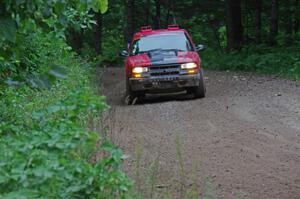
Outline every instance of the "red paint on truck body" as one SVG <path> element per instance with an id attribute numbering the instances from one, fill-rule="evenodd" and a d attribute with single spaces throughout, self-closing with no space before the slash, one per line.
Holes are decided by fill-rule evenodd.
<path id="1" fill-rule="evenodd" d="M 180 29 L 177 27 L 170 27 L 172 28 L 157 30 L 147 29 L 143 30 L 143 27 L 141 32 L 135 33 L 131 44 L 129 48 L 129 51 L 131 51 L 132 46 L 135 41 L 141 39 L 141 37 L 143 37 L 151 35 L 156 35 L 170 33 L 185 33 L 185 34 L 190 41 L 192 45 L 193 49 L 193 51 L 187 51 L 183 52 L 179 51 L 178 54 L 176 63 L 187 63 L 192 62 L 196 63 L 199 67 L 200 70 L 201 64 L 201 60 L 196 50 L 195 45 L 192 40 L 192 38 L 189 34 L 185 29 Z M 127 78 L 133 77 L 132 76 L 132 68 L 135 67 L 145 67 L 153 65 L 152 61 L 147 53 L 142 54 L 133 56 L 129 56 L 126 60 L 126 74 Z"/>

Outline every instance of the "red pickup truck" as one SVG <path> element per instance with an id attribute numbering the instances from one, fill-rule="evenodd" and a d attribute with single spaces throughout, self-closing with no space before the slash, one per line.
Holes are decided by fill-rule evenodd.
<path id="1" fill-rule="evenodd" d="M 150 27 L 142 27 L 141 31 L 135 34 L 127 52 L 122 50 L 121 56 L 126 57 L 126 94 L 128 103 L 132 103 L 133 100 L 144 98 L 146 93 L 169 93 L 183 91 L 194 94 L 195 98 L 201 98 L 205 97 L 206 90 L 203 75 L 203 70 L 201 66 L 201 60 L 197 52 L 205 49 L 204 45 L 195 46 L 191 37 L 186 30 L 180 28 L 176 25 L 171 25 L 166 29 L 158 30 L 154 30 Z"/>

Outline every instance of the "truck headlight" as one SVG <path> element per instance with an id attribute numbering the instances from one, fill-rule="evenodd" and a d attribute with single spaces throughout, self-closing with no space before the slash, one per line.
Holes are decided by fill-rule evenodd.
<path id="1" fill-rule="evenodd" d="M 148 68 L 146 67 L 134 67 L 132 70 L 133 73 L 138 74 L 146 72 L 148 72 Z"/>
<path id="2" fill-rule="evenodd" d="M 194 69 L 198 67 L 196 63 L 184 63 L 186 64 L 181 64 L 181 69 Z"/>

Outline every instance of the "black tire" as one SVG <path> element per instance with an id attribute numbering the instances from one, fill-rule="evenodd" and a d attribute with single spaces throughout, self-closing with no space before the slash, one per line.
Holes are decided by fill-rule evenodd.
<path id="1" fill-rule="evenodd" d="M 141 103 L 145 96 L 145 93 L 140 91 L 139 92 L 135 91 L 132 91 L 129 83 L 129 81 L 127 78 L 126 83 L 126 90 L 125 103 L 128 105 L 133 105 L 137 103 Z"/>
<path id="2" fill-rule="evenodd" d="M 204 80 L 203 70 L 201 70 L 200 73 L 200 77 L 199 86 L 193 88 L 193 93 L 195 98 L 204 98 L 206 94 L 206 88 Z"/>

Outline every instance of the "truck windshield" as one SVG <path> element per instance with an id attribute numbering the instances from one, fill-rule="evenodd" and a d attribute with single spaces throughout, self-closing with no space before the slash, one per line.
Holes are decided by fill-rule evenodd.
<path id="1" fill-rule="evenodd" d="M 161 50 L 165 50 L 188 51 L 192 51 L 193 49 L 191 44 L 189 40 L 185 34 L 183 33 L 168 33 L 170 34 L 165 33 L 167 34 L 152 35 L 141 37 L 141 39 L 134 41 L 133 45 L 131 49 L 131 55 L 135 55 L 149 52 L 150 51 Z"/>

